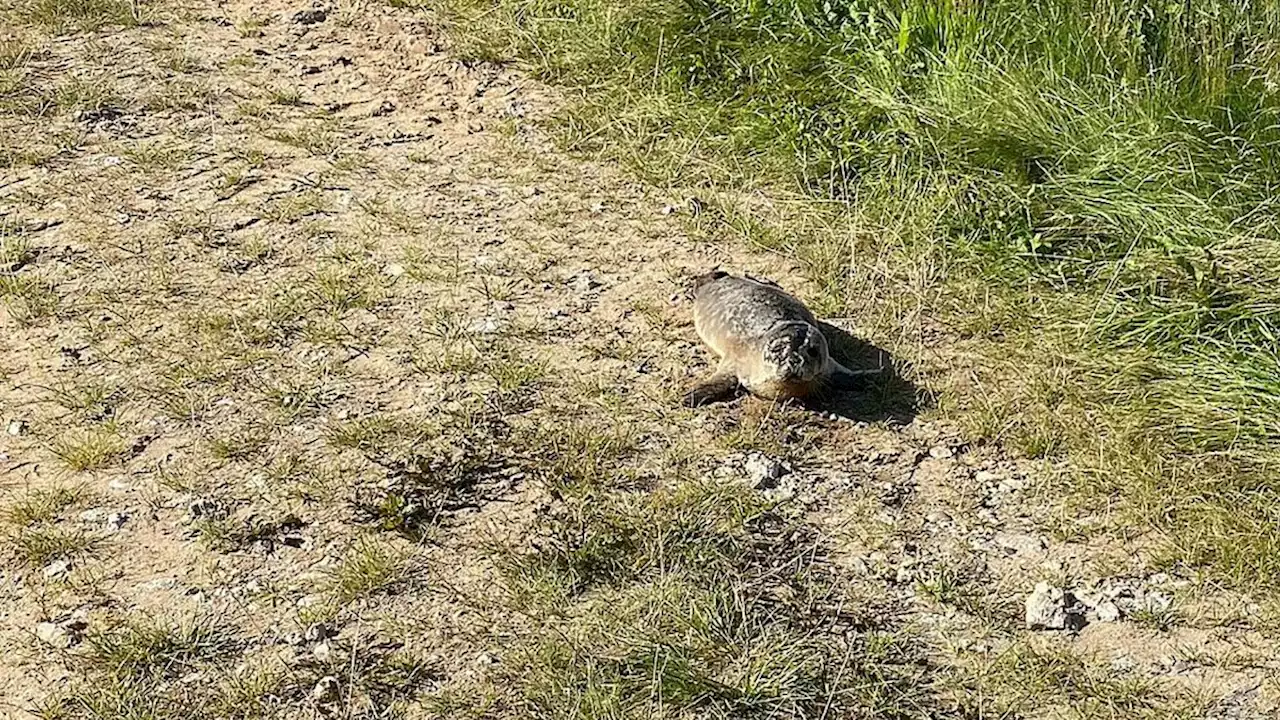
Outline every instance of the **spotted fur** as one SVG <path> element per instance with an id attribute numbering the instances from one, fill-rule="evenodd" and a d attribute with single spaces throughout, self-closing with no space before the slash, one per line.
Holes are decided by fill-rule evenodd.
<path id="1" fill-rule="evenodd" d="M 767 399 L 804 398 L 829 389 L 846 389 L 856 384 L 856 380 L 879 370 L 851 371 L 833 359 L 817 320 L 804 304 L 772 283 L 733 275 L 718 270 L 696 278 L 693 289 L 695 329 L 702 340 L 721 360 L 712 376 L 695 387 L 684 398 L 685 405 L 696 406 L 731 398 L 742 390 Z"/>

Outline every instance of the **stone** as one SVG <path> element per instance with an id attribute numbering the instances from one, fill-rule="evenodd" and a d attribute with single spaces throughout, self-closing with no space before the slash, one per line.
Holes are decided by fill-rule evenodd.
<path id="1" fill-rule="evenodd" d="M 12 419 L 7 423 L 6 432 L 12 436 L 19 436 L 24 434 L 27 429 L 27 425 L 25 421 L 18 419 Z"/>
<path id="2" fill-rule="evenodd" d="M 1008 494 L 1021 490 L 1027 485 L 1025 479 L 1011 477 L 1000 481 L 997 487 L 997 491 Z"/>
<path id="3" fill-rule="evenodd" d="M 312 9 L 304 10 L 297 12 L 292 16 L 292 22 L 301 25 L 311 25 L 320 23 L 326 21 L 329 12 L 326 8 L 313 8 Z"/>
<path id="4" fill-rule="evenodd" d="M 94 524 L 103 522 L 107 514 L 106 511 L 100 508 L 91 508 L 81 512 L 78 517 L 83 522 Z"/>
<path id="5" fill-rule="evenodd" d="M 770 489 L 776 487 L 780 479 L 789 473 L 788 469 L 780 462 L 761 453 L 752 453 L 745 459 L 744 470 L 756 489 Z"/>
<path id="6" fill-rule="evenodd" d="M 326 640 L 322 640 L 315 645 L 312 649 L 312 655 L 318 662 L 325 663 L 329 661 L 334 656 L 334 649 L 331 643 Z"/>
<path id="7" fill-rule="evenodd" d="M 1142 599 L 1146 609 L 1151 612 L 1156 613 L 1167 611 L 1172 606 L 1172 597 L 1165 593 L 1153 590 L 1148 590 L 1144 595 Z"/>
<path id="8" fill-rule="evenodd" d="M 43 643 L 52 647 L 63 649 L 69 648 L 77 642 L 77 638 L 70 629 L 60 624 L 49 622 L 39 622 L 36 627 L 36 637 Z"/>
<path id="9" fill-rule="evenodd" d="M 572 289 L 579 294 L 587 294 L 601 287 L 603 283 L 596 279 L 590 271 L 584 271 L 571 280 L 569 284 Z"/>
<path id="10" fill-rule="evenodd" d="M 502 323 L 500 319 L 491 316 L 487 316 L 472 323 L 468 328 L 468 332 L 475 334 L 488 335 L 498 333 L 502 326 Z"/>
<path id="11" fill-rule="evenodd" d="M 339 699 L 341 691 L 340 684 L 337 678 L 333 676 L 325 676 L 320 679 L 314 687 L 311 693 L 312 700 L 317 703 L 332 703 Z"/>
<path id="12" fill-rule="evenodd" d="M 954 456 L 954 452 L 950 447 L 943 445 L 937 445 L 930 448 L 929 453 L 930 457 L 937 459 L 948 459 Z"/>
<path id="13" fill-rule="evenodd" d="M 56 560 L 44 567 L 42 571 L 44 576 L 49 579 L 59 579 L 64 577 L 70 572 L 71 564 L 68 560 Z"/>
<path id="14" fill-rule="evenodd" d="M 106 529 L 113 532 L 121 530 L 130 517 L 127 513 L 119 512 L 113 512 L 108 515 L 105 522 Z"/>
<path id="15" fill-rule="evenodd" d="M 1098 622 L 1111 623 L 1120 621 L 1123 615 L 1117 605 L 1109 600 L 1103 600 L 1094 607 L 1094 614 Z"/>
<path id="16" fill-rule="evenodd" d="M 390 277 L 399 277 L 405 274 L 406 270 L 403 265 L 395 263 L 390 263 L 384 269 L 384 274 Z"/>
<path id="17" fill-rule="evenodd" d="M 318 642 L 334 636 L 334 634 L 331 628 L 325 623 L 317 623 L 306 628 L 303 634 L 303 638 L 308 642 Z"/>
<path id="18" fill-rule="evenodd" d="M 1053 586 L 1041 580 L 1035 587 L 1025 602 L 1025 620 L 1027 628 L 1033 630 L 1060 630 L 1065 628 L 1067 624 L 1067 617 L 1066 594 L 1062 588 Z"/>

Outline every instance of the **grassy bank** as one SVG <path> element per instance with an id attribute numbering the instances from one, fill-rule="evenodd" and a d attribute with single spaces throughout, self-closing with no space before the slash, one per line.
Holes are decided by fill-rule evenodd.
<path id="1" fill-rule="evenodd" d="M 1280 257 L 1275 200 L 1280 173 L 1280 9 L 1254 2 L 1155 3 L 1115 0 L 960 2 L 700 0 L 493 0 L 452 4 L 456 32 L 468 54 L 485 59 L 518 59 L 542 79 L 584 91 L 566 118 L 567 137 L 578 148 L 617 156 L 656 181 L 737 189 L 763 186 L 804 199 L 756 217 L 726 208 L 717 216 L 753 239 L 797 254 L 829 292 L 830 308 L 855 316 L 905 355 L 919 359 L 930 351 L 918 330 L 927 319 L 940 320 L 965 352 L 976 351 L 976 367 L 965 387 L 943 385 L 945 404 L 979 433 L 1034 455 L 1070 457 L 1079 499 L 1120 510 L 1111 526 L 1155 530 L 1160 562 L 1194 564 L 1231 583 L 1280 583 L 1280 484 L 1273 478 L 1280 433 Z"/>

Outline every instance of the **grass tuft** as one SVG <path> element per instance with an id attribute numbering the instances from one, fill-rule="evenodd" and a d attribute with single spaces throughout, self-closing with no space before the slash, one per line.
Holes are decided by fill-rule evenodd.
<path id="1" fill-rule="evenodd" d="M 28 20 L 61 32 L 69 30 L 93 31 L 109 26 L 133 27 L 144 23 L 143 4 L 126 0 L 32 0 L 25 5 L 25 15 Z"/>
<path id="2" fill-rule="evenodd" d="M 338 605 L 345 606 L 353 602 L 376 594 L 389 592 L 408 579 L 408 558 L 404 553 L 396 550 L 385 544 L 372 540 L 360 540 L 350 549 L 330 574 L 330 591 Z"/>
<path id="3" fill-rule="evenodd" d="M 68 432 L 55 439 L 50 445 L 49 451 L 69 469 L 75 471 L 88 471 L 107 467 L 123 459 L 129 449 L 129 443 L 113 427 L 105 426 L 85 430 Z"/>

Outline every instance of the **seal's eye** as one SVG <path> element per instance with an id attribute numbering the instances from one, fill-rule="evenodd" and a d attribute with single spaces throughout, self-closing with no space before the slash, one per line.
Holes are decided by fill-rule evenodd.
<path id="1" fill-rule="evenodd" d="M 811 358 L 816 358 L 818 355 L 817 347 L 811 346 L 806 349 L 807 355 Z"/>

